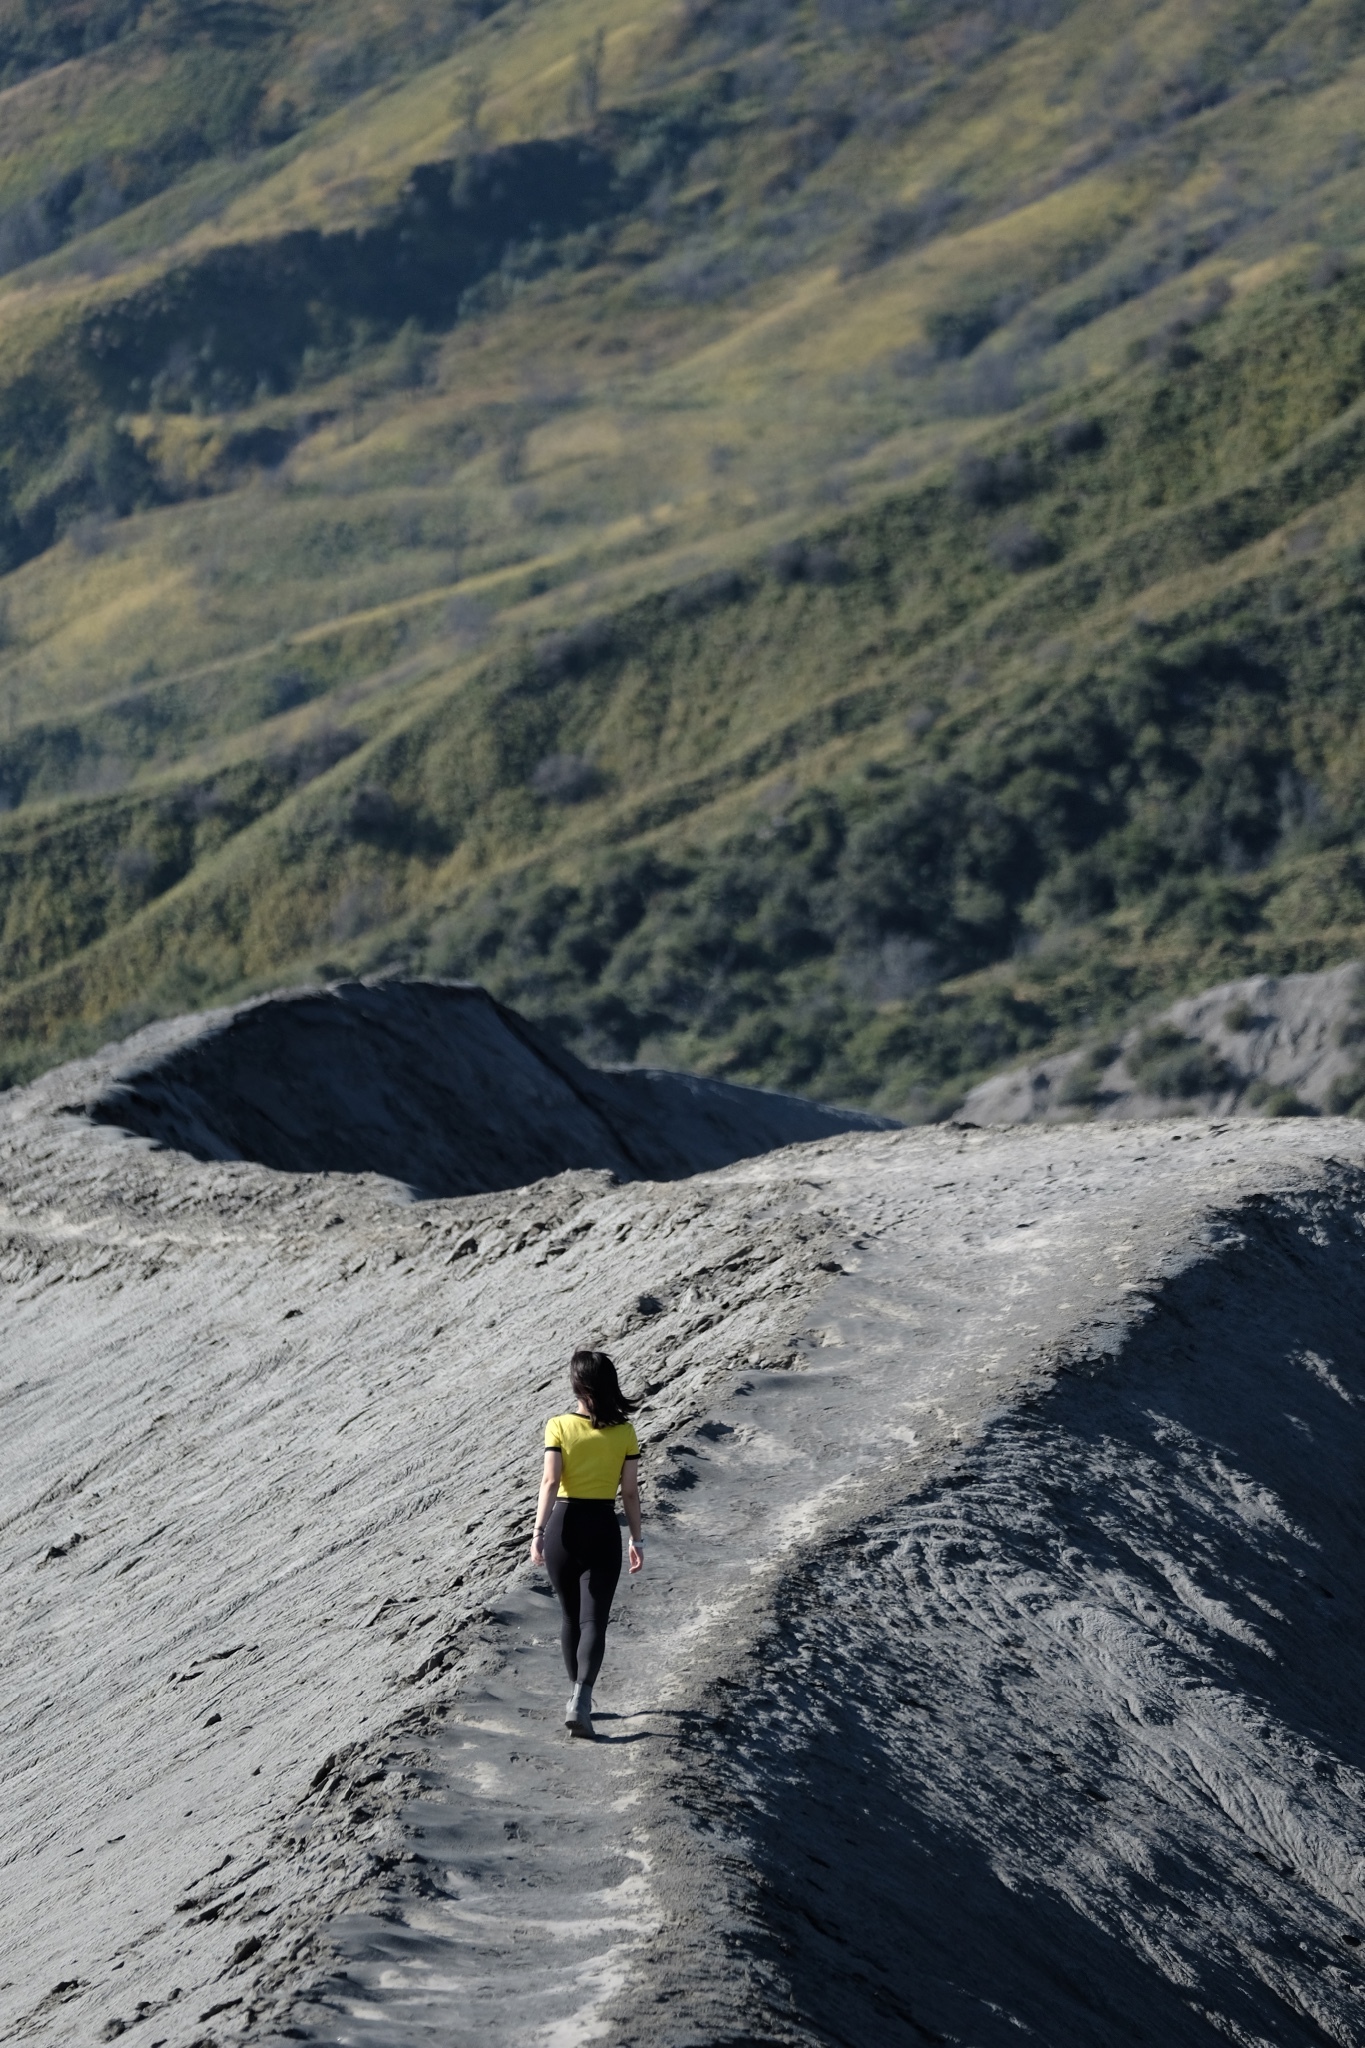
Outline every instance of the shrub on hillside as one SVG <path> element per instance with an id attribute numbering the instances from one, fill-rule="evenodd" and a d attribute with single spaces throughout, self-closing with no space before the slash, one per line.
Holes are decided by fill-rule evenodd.
<path id="1" fill-rule="evenodd" d="M 456 595 L 445 608 L 442 621 L 445 632 L 461 651 L 473 651 L 484 643 L 491 632 L 494 616 L 490 607 L 476 599 L 466 595 Z"/>
<path id="2" fill-rule="evenodd" d="M 0 29 L 0 85 L 9 86 L 43 67 L 63 63 L 109 46 L 134 33 L 145 10 L 145 0 L 91 0 L 91 4 L 81 6 L 41 4 L 26 0 L 26 4 L 9 8 Z"/>
<path id="3" fill-rule="evenodd" d="M 70 180 L 62 180 L 54 186 L 0 215 L 0 273 L 7 273 L 25 266 L 58 247 L 69 231 L 70 204 L 65 202 L 65 192 Z"/>
<path id="4" fill-rule="evenodd" d="M 1275 793 L 1279 811 L 1279 841 L 1286 850 L 1317 851 L 1350 837 L 1350 829 L 1326 797 L 1320 784 L 1287 766 L 1277 775 Z"/>
<path id="5" fill-rule="evenodd" d="M 1159 1097 L 1188 1099 L 1203 1095 L 1218 1094 L 1234 1084 L 1234 1077 L 1226 1062 L 1202 1041 L 1191 1039 L 1172 1025 L 1162 1025 L 1145 1032 L 1124 1060 L 1138 1087 Z"/>
<path id="6" fill-rule="evenodd" d="M 829 545 L 802 541 L 790 541 L 779 544 L 769 554 L 769 566 L 775 579 L 782 584 L 801 582 L 830 585 L 844 581 L 848 573 L 847 564 L 837 550 Z"/>
<path id="7" fill-rule="evenodd" d="M 1166 368 L 1178 371 L 1188 369 L 1201 360 L 1201 354 L 1192 337 L 1222 313 L 1232 298 L 1232 287 L 1227 279 L 1219 277 L 1212 280 L 1201 297 L 1175 315 L 1151 335 L 1135 340 L 1129 347 L 1130 358 L 1137 362 L 1149 357 Z"/>
<path id="8" fill-rule="evenodd" d="M 1053 452 L 1064 458 L 1084 453 L 1096 452 L 1104 446 L 1105 432 L 1103 422 L 1094 416 L 1072 415 L 1060 421 L 1053 427 L 1050 439 Z"/>
<path id="9" fill-rule="evenodd" d="M 1292 1087 L 1275 1085 L 1264 1081 L 1256 1081 L 1247 1092 L 1247 1102 L 1268 1117 L 1275 1118 L 1319 1115 L 1319 1110 L 1302 1099 Z"/>
<path id="10" fill-rule="evenodd" d="M 937 235 L 963 203 L 962 196 L 950 188 L 934 187 L 911 204 L 883 207 L 864 225 L 843 268 L 843 276 L 850 277 L 876 267 L 908 249 Z"/>
<path id="11" fill-rule="evenodd" d="M 325 774 L 364 743 L 364 735 L 351 728 L 338 726 L 325 718 L 301 736 L 276 751 L 271 757 L 272 762 L 298 787 Z"/>
<path id="12" fill-rule="evenodd" d="M 401 391 L 417 390 L 426 382 L 436 342 L 415 319 L 408 319 L 399 329 L 393 340 L 378 358 L 374 367 L 373 379 L 379 386 Z"/>
<path id="13" fill-rule="evenodd" d="M 87 560 L 95 558 L 104 552 L 110 537 L 110 516 L 104 512 L 91 512 L 79 516 L 66 527 L 64 538 L 75 554 Z"/>
<path id="14" fill-rule="evenodd" d="M 902 1001 L 937 984 L 942 976 L 935 948 L 927 941 L 891 935 L 877 945 L 860 952 L 845 954 L 840 963 L 841 978 L 849 991 L 865 1002 L 878 1005 Z"/>
<path id="15" fill-rule="evenodd" d="M 990 550 L 993 559 L 1001 566 L 1017 574 L 1045 565 L 1055 558 L 1055 550 L 1048 537 L 1024 520 L 1013 520 L 992 535 Z"/>
<path id="16" fill-rule="evenodd" d="M 954 488 L 957 495 L 967 503 L 978 508 L 998 508 L 1026 496 L 1035 486 L 1035 475 L 1027 449 L 1017 448 L 998 455 L 971 450 L 959 459 L 954 476 Z"/>
<path id="17" fill-rule="evenodd" d="M 1106 1043 L 1088 1049 L 1077 1063 L 1066 1072 L 1058 1092 L 1058 1100 L 1064 1107 L 1093 1108 L 1102 1100 L 1102 1077 L 1117 1055 L 1119 1049 L 1116 1044 Z"/>
<path id="18" fill-rule="evenodd" d="M 1016 410 L 1036 390 L 1031 369 L 1034 353 L 1023 346 L 976 352 L 966 363 L 943 379 L 934 395 L 934 404 L 947 417 L 986 417 Z"/>
<path id="19" fill-rule="evenodd" d="M 346 810 L 346 824 L 351 836 L 358 839 L 385 839 L 393 834 L 400 821 L 400 809 L 393 796 L 378 783 L 368 782 L 361 784 L 351 793 Z"/>
<path id="20" fill-rule="evenodd" d="M 892 935 L 929 941 L 938 949 L 945 974 L 959 973 L 986 960 L 1008 943 L 1021 887 L 1034 872 L 1036 855 L 1021 821 L 963 780 L 924 778 L 849 834 L 840 816 L 827 814 L 823 827 L 833 883 L 826 893 L 830 929 L 866 946 Z"/>
<path id="21" fill-rule="evenodd" d="M 1365 1065 L 1358 1064 L 1330 1083 L 1325 1104 L 1330 1115 L 1358 1116 L 1365 1114 Z"/>
<path id="22" fill-rule="evenodd" d="M 549 802 L 567 805 L 582 802 L 599 793 L 603 786 L 603 778 L 600 771 L 590 759 L 574 753 L 556 753 L 541 759 L 530 777 L 530 787 L 535 794 Z"/>
<path id="23" fill-rule="evenodd" d="M 342 890 L 335 903 L 330 921 L 330 937 L 342 941 L 352 940 L 383 922 L 390 909 L 389 891 L 383 879 L 378 877 L 352 883 Z"/>
<path id="24" fill-rule="evenodd" d="M 940 362 L 953 362 L 968 357 L 1001 325 L 1002 313 L 997 301 L 991 299 L 952 308 L 943 308 L 929 314 L 925 321 L 925 331 L 934 359 Z"/>
<path id="25" fill-rule="evenodd" d="M 744 578 L 735 570 L 718 570 L 671 592 L 667 600 L 667 607 L 671 616 L 682 618 L 698 617 L 722 606 L 736 602 L 745 594 Z"/>
<path id="26" fill-rule="evenodd" d="M 31 483 L 25 496 L 25 510 L 31 525 L 45 524 L 53 538 L 92 517 L 124 518 L 137 509 L 155 504 L 163 496 L 158 478 L 145 453 L 124 429 L 106 417 L 68 439 L 49 466 Z"/>
<path id="27" fill-rule="evenodd" d="M 549 682 L 582 675 L 614 650 L 616 642 L 616 627 L 610 619 L 603 617 L 588 620 L 572 630 L 546 634 L 535 647 L 534 669 L 541 680 Z"/>
<path id="28" fill-rule="evenodd" d="M 156 858 L 147 847 L 134 845 L 120 848 L 111 862 L 112 874 L 118 886 L 141 900 L 148 894 L 157 866 Z"/>
<path id="29" fill-rule="evenodd" d="M 1310 274 L 1310 284 L 1315 291 L 1326 291 L 1348 274 L 1351 266 L 1348 258 L 1341 250 L 1325 250 L 1317 260 Z"/>

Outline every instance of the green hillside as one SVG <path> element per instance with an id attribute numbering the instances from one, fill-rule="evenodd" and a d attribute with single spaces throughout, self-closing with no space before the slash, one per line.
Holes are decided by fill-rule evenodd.
<path id="1" fill-rule="evenodd" d="M 1141 1005 L 1232 974 L 1323 966 L 1365 948 L 1365 6 L 1354 0 L 1142 5 L 1121 0 L 643 6 L 559 0 L 381 5 L 378 0 L 78 0 L 42 8 L 0 0 L 0 1079 L 13 1079 L 146 1018 L 283 981 L 387 969 L 475 976 L 597 1058 L 663 1060 L 930 1116 L 1012 1054 L 1106 1030 Z"/>

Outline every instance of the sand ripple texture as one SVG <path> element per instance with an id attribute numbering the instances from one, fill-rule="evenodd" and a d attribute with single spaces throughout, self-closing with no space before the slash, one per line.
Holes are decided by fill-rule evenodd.
<path id="1" fill-rule="evenodd" d="M 354 2044 L 888 2044 L 1361 2043 L 1365 1898 L 1365 1473 L 1365 1131 L 1333 1120 L 875 1132 L 824 1139 L 669 1184 L 576 1170 L 517 1190 L 429 1201 L 372 1174 L 294 1173 L 163 1149 L 81 1112 L 108 1078 L 108 1060 L 66 1069 L 0 1101 L 3 1695 L 0 2037 L 48 2044 L 132 2038 L 137 2048 L 296 2040 Z M 524 1559 L 544 1415 L 560 1406 L 566 1349 L 599 1340 L 645 1389 L 647 1574 L 621 1595 L 592 1746 L 565 1738 L 553 1602 Z"/>

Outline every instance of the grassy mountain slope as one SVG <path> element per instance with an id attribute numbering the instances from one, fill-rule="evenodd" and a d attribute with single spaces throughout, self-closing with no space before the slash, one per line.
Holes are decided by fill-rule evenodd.
<path id="1" fill-rule="evenodd" d="M 988 1066 L 1209 978 L 1340 959 L 1365 939 L 1357 712 L 1365 447 L 1364 9 L 1351 4 L 954 6 L 636 8 L 551 0 L 516 9 L 181 5 L 54 9 L 82 47 L 23 43 L 24 9 L 1 10 L 0 239 L 0 599 L 0 1032 L 12 1078 L 130 1020 L 286 977 L 389 965 L 477 975 L 599 1056 L 659 1057 L 932 1114 Z M 246 108 L 229 133 L 181 115 L 186 79 L 223 64 Z"/>

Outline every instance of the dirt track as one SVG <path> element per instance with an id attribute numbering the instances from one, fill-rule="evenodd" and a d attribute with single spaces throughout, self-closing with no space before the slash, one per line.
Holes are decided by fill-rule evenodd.
<path id="1" fill-rule="evenodd" d="M 1365 1879 L 1360 1735 L 1365 1131 L 1329 1121 L 883 1133 L 826 1140 L 669 1186 L 580 1172 L 513 1193 L 415 1204 L 386 1181 L 195 1161 L 61 1111 L 99 1087 L 98 1061 L 1 1101 L 6 1677 L 3 2028 L 19 2038 L 191 2043 L 278 2034 L 342 2041 L 878 2042 L 1358 2042 Z M 646 1387 L 648 1570 L 622 1601 L 599 1697 L 603 1742 L 568 1744 L 550 1602 L 523 1559 L 542 1415 L 559 1405 L 567 1346 L 601 1339 Z"/>

